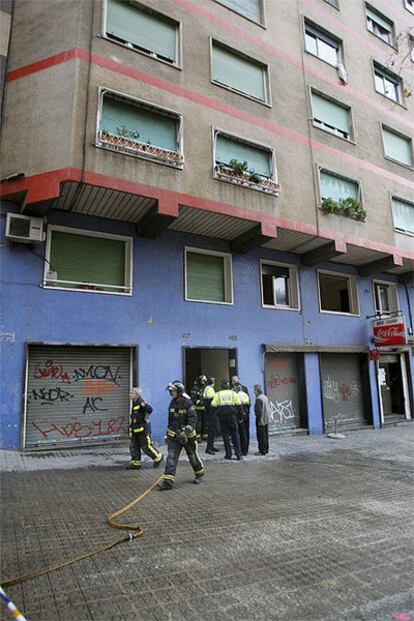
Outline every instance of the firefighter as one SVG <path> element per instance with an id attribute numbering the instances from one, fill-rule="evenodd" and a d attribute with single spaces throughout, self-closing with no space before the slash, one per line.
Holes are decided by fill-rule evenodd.
<path id="1" fill-rule="evenodd" d="M 158 467 L 163 459 L 163 455 L 152 445 L 150 435 L 150 427 L 148 421 L 149 416 L 152 412 L 152 408 L 142 397 L 142 392 L 141 388 L 133 388 L 130 392 L 130 398 L 132 402 L 132 407 L 130 419 L 130 449 L 131 461 L 129 467 L 131 469 L 139 469 L 142 467 L 141 456 L 141 450 L 152 459 L 154 468 Z"/>
<path id="2" fill-rule="evenodd" d="M 237 460 L 242 460 L 239 432 L 237 419 L 241 417 L 241 402 L 236 392 L 230 389 L 228 380 L 221 380 L 221 389 L 215 395 L 212 401 L 211 406 L 216 409 L 219 420 L 220 426 L 225 448 L 225 459 L 232 460 L 232 451 L 230 441 L 230 436 Z"/>
<path id="3" fill-rule="evenodd" d="M 242 386 L 239 384 L 234 386 L 234 390 L 237 394 L 241 402 L 241 415 L 238 419 L 238 423 L 241 449 L 242 455 L 246 456 L 248 454 L 250 434 L 249 432 L 250 420 L 250 406 L 251 404 L 249 394 L 243 390 Z"/>
<path id="4" fill-rule="evenodd" d="M 166 438 L 168 449 L 168 455 L 163 479 L 159 486 L 160 491 L 172 489 L 174 483 L 176 470 L 179 457 L 184 447 L 195 475 L 193 483 L 198 484 L 203 483 L 204 467 L 199 455 L 196 437 L 196 432 L 197 414 L 193 403 L 184 392 L 184 386 L 181 381 L 176 380 L 171 383 L 167 387 L 172 398 L 169 407 L 168 425 Z"/>
<path id="5" fill-rule="evenodd" d="M 195 378 L 191 391 L 191 399 L 193 402 L 196 410 L 197 416 L 196 437 L 198 441 L 207 440 L 207 419 L 203 396 L 204 390 L 207 383 L 207 377 L 203 374 Z"/>
<path id="6" fill-rule="evenodd" d="M 206 412 L 207 420 L 208 431 L 206 453 L 209 454 L 214 454 L 220 450 L 214 446 L 214 439 L 216 430 L 217 418 L 216 408 L 211 406 L 212 401 L 215 395 L 214 384 L 216 379 L 210 376 L 207 380 L 207 384 L 203 392 L 204 404 Z"/>

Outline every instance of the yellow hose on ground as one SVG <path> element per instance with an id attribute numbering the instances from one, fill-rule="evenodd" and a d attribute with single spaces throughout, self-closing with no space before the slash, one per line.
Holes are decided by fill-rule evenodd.
<path id="1" fill-rule="evenodd" d="M 107 519 L 108 524 L 114 528 L 124 530 L 135 531 L 127 536 L 105 545 L 90 552 L 82 554 L 35 571 L 28 574 L 22 575 L 8 580 L 2 581 L 0 586 L 4 588 L 18 584 L 44 575 L 61 568 L 111 549 L 121 543 L 141 537 L 145 530 L 137 524 L 122 524 L 115 522 L 116 518 L 122 515 L 146 497 L 157 485 L 163 477 L 161 475 L 152 485 L 139 496 L 119 510 L 111 514 Z"/>

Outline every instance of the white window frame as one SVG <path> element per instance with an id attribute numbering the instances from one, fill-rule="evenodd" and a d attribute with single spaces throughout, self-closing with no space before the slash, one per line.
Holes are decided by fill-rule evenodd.
<path id="1" fill-rule="evenodd" d="M 319 299 L 319 312 L 322 314 L 338 315 L 350 317 L 360 317 L 360 311 L 358 293 L 358 283 L 356 275 L 347 274 L 342 272 L 333 271 L 322 269 L 317 269 L 318 301 Z M 348 282 L 348 291 L 351 310 L 356 312 L 333 311 L 322 309 L 321 302 L 320 274 L 338 277 L 346 279 Z"/>
<path id="2" fill-rule="evenodd" d="M 319 198 L 319 205 L 322 210 L 322 198 L 321 184 L 320 173 L 325 172 L 333 176 L 355 183 L 358 187 L 357 201 L 358 199 L 362 208 L 363 206 L 362 186 L 360 180 L 335 172 L 319 164 L 317 167 L 318 180 Z"/>
<path id="3" fill-rule="evenodd" d="M 398 289 L 396 283 L 388 281 L 376 279 L 372 281 L 373 293 L 373 300 L 374 306 L 376 313 L 386 316 L 391 314 L 399 310 Z M 387 293 L 390 311 L 385 311 L 380 308 L 377 308 L 376 292 L 377 286 L 386 286 L 388 291 Z M 378 296 L 379 301 L 381 296 Z"/>
<path id="4" fill-rule="evenodd" d="M 271 108 L 271 92 L 270 69 L 268 64 L 249 55 L 229 45 L 214 37 L 209 37 L 210 49 L 210 82 L 215 85 L 236 94 L 249 99 L 261 105 Z M 262 66 L 264 81 L 265 100 L 264 101 L 244 92 L 215 80 L 213 77 L 213 69 L 214 65 L 213 60 L 213 49 L 214 43 L 227 50 L 231 53 L 255 64 Z"/>
<path id="5" fill-rule="evenodd" d="M 170 62 L 160 57 L 155 53 L 140 48 L 131 43 L 124 43 L 107 35 L 107 28 L 108 0 L 104 0 L 102 4 L 102 21 L 101 38 L 134 52 L 145 56 L 179 70 L 183 69 L 182 61 L 183 57 L 182 46 L 182 22 L 164 13 L 155 10 L 135 0 L 130 1 L 131 4 L 135 5 L 137 9 L 152 14 L 168 21 L 174 22 L 176 25 L 176 52 L 177 60 L 174 62 Z"/>
<path id="6" fill-rule="evenodd" d="M 222 305 L 229 306 L 234 305 L 233 274 L 232 265 L 232 257 L 231 253 L 221 252 L 206 249 L 184 246 L 184 297 L 185 301 L 190 302 Z M 188 297 L 187 288 L 187 253 L 195 253 L 214 256 L 218 256 L 223 258 L 224 274 L 224 289 L 225 297 L 228 301 L 201 300 Z"/>
<path id="7" fill-rule="evenodd" d="M 219 4 L 229 10 L 233 13 L 265 29 L 266 29 L 266 25 L 265 6 L 264 0 L 259 0 L 260 6 L 260 11 L 261 17 L 260 21 L 253 19 L 238 11 L 234 8 L 226 4 L 221 0 L 214 0 Z"/>
<path id="8" fill-rule="evenodd" d="M 55 225 L 48 225 L 46 238 L 45 257 L 43 279 L 42 287 L 46 289 L 69 291 L 73 291 L 79 293 L 89 293 L 111 295 L 133 296 L 133 237 L 106 233 L 85 229 Z M 48 283 L 52 282 L 47 280 L 47 275 L 50 270 L 50 259 L 52 235 L 54 231 L 67 233 L 91 237 L 96 237 L 121 241 L 125 242 L 125 284 L 125 292 L 113 291 L 102 291 L 91 289 L 83 289 L 79 287 L 63 287 L 59 286 L 59 279 L 54 286 Z M 102 283 L 78 283 L 75 281 L 63 281 L 69 284 L 87 284 L 91 286 L 102 286 L 119 289 L 120 287 L 115 285 L 113 286 Z"/>
<path id="9" fill-rule="evenodd" d="M 260 278 L 261 300 L 261 305 L 263 309 L 284 310 L 298 312 L 300 312 L 301 308 L 299 286 L 298 265 L 292 264 L 264 259 L 260 259 Z M 286 268 L 289 269 L 289 297 L 292 302 L 290 305 L 276 304 L 270 305 L 264 303 L 263 278 L 262 265 L 267 265 Z"/>
<path id="10" fill-rule="evenodd" d="M 392 162 L 409 169 L 412 170 L 414 165 L 414 158 L 413 141 L 411 137 L 403 134 L 400 132 L 383 123 L 380 122 L 381 135 L 384 157 L 386 159 Z M 386 154 L 385 150 L 384 129 L 389 132 L 394 134 L 399 137 L 408 141 L 410 146 L 411 160 L 411 164 L 407 164 L 391 157 Z"/>
<path id="11" fill-rule="evenodd" d="M 393 226 L 393 230 L 398 233 L 410 236 L 410 237 L 414 237 L 414 230 L 412 231 L 400 229 L 395 226 L 394 214 L 392 201 L 395 199 L 400 201 L 406 203 L 414 208 L 414 202 L 400 196 L 391 193 L 389 194 L 390 200 L 390 205 L 392 221 Z"/>
<path id="12" fill-rule="evenodd" d="M 312 117 L 312 125 L 317 129 L 341 139 L 349 143 L 356 145 L 355 134 L 354 116 L 352 107 L 331 97 L 312 87 L 310 87 L 309 91 L 310 105 Z M 340 130 L 327 125 L 322 122 L 315 121 L 315 116 L 313 106 L 312 94 L 315 94 L 347 110 L 349 121 L 349 132 L 348 137 L 345 137 Z"/>
<path id="13" fill-rule="evenodd" d="M 305 52 L 320 60 L 328 65 L 337 69 L 340 64 L 344 64 L 344 60 L 343 43 L 337 36 L 330 33 L 323 28 L 306 17 L 304 17 L 303 22 L 304 46 Z M 311 51 L 307 49 L 306 42 L 306 29 L 308 28 L 320 33 L 321 36 L 315 35 L 316 39 L 320 39 L 323 40 L 323 38 L 329 39 L 337 45 L 337 61 L 336 65 L 334 65 L 322 57 L 318 54 L 315 54 Z"/>
<path id="14" fill-rule="evenodd" d="M 381 13 L 374 7 L 367 3 L 364 4 L 365 19 L 367 31 L 374 36 L 379 39 L 386 44 L 390 46 L 395 48 L 395 31 L 394 22 L 389 18 L 385 15 Z M 379 18 L 383 19 L 384 21 L 389 23 L 390 29 L 390 41 L 386 40 L 374 31 L 376 30 L 371 30 L 369 26 L 370 22 L 374 22 L 374 26 L 381 28 L 381 25 L 370 18 L 367 13 L 368 8 L 373 14 L 377 14 Z"/>
<path id="15" fill-rule="evenodd" d="M 183 115 L 173 110 L 133 96 L 117 91 L 103 87 L 98 87 L 98 103 L 96 125 L 95 146 L 101 148 L 125 155 L 147 160 L 159 164 L 165 165 L 181 171 L 184 167 L 183 121 Z M 148 153 L 142 152 L 131 152 L 102 143 L 99 137 L 104 97 L 107 94 L 127 104 L 145 109 L 157 114 L 174 118 L 178 124 L 177 141 L 177 152 L 181 157 L 180 161 L 175 163 Z"/>
<path id="16" fill-rule="evenodd" d="M 413 14 L 414 14 L 414 1 L 411 5 L 409 1 L 410 0 L 404 0 L 404 6 L 406 9 L 407 10 Z"/>
<path id="17" fill-rule="evenodd" d="M 212 133 L 213 157 L 213 178 L 222 181 L 231 182 L 222 178 L 217 174 L 216 167 L 216 145 L 217 137 L 220 135 L 241 143 L 254 147 L 260 148 L 269 152 L 271 159 L 271 169 L 272 175 L 269 179 L 278 184 L 276 153 L 276 152 L 274 147 L 266 144 L 255 141 L 237 134 L 232 134 L 225 130 L 212 126 Z M 259 191 L 266 192 L 266 189 L 261 189 L 253 185 L 251 187 L 247 186 L 245 187 Z"/>
<path id="18" fill-rule="evenodd" d="M 391 72 L 384 68 L 379 64 L 373 60 L 373 70 L 374 90 L 383 97 L 400 105 L 405 107 L 403 100 L 403 86 L 402 79 Z M 393 83 L 396 88 L 397 95 L 397 99 L 388 96 L 377 89 L 376 81 L 375 77 L 380 77 L 383 81 L 387 78 L 389 82 Z M 384 75 L 377 76 L 377 72 Z M 384 85 L 384 90 L 386 90 L 385 87 Z"/>

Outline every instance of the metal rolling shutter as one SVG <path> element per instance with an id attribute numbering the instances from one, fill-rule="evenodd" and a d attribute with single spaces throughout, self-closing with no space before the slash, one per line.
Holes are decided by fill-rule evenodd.
<path id="1" fill-rule="evenodd" d="M 358 354 L 320 354 L 320 361 L 323 409 L 325 432 L 334 431 L 334 417 L 338 417 L 338 431 L 345 429 L 358 428 L 368 424 L 364 403 L 364 388 L 362 379 L 360 358 Z"/>
<path id="2" fill-rule="evenodd" d="M 123 347 L 33 345 L 29 346 L 27 384 L 26 417 L 24 447 L 32 449 L 86 446 L 107 440 L 112 441 L 127 437 L 129 409 L 129 390 L 131 383 L 131 348 Z"/>
<path id="3" fill-rule="evenodd" d="M 215 43 L 213 46 L 213 79 L 221 84 L 229 86 L 239 91 L 250 95 L 262 101 L 266 101 L 265 78 L 265 69 L 263 65 L 247 59 Z"/>
<path id="4" fill-rule="evenodd" d="M 300 403 L 298 387 L 298 383 L 297 360 L 295 354 L 266 354 L 265 361 L 266 394 L 271 403 L 271 417 L 269 421 L 269 434 L 295 429 L 301 427 L 300 414 Z"/>

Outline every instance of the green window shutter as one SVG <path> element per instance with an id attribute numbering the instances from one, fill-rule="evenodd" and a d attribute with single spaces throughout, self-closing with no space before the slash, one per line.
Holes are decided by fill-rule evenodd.
<path id="1" fill-rule="evenodd" d="M 187 268 L 187 299 L 207 301 L 222 302 L 228 301 L 225 298 L 224 263 L 224 257 L 199 253 L 187 252 L 186 256 Z"/>
<path id="2" fill-rule="evenodd" d="M 267 150 L 258 148 L 218 134 L 216 141 L 216 163 L 228 164 L 231 159 L 236 159 L 241 162 L 247 161 L 249 171 L 254 171 L 261 175 L 271 178 L 273 176 L 271 162 L 271 153 Z"/>
<path id="3" fill-rule="evenodd" d="M 372 20 L 378 24 L 383 28 L 389 32 L 392 33 L 392 24 L 367 7 L 366 8 L 366 15 Z"/>
<path id="4" fill-rule="evenodd" d="M 125 286 L 125 242 L 123 241 L 86 235 L 74 234 L 61 231 L 52 231 L 50 258 L 50 267 L 51 271 L 57 272 L 57 281 L 60 286 L 59 281 L 74 281 L 81 284 L 85 283 L 103 285 L 102 289 L 106 291 L 121 291 L 113 288 L 106 289 L 104 285 Z M 61 283 L 63 287 L 74 288 L 77 285 Z"/>
<path id="5" fill-rule="evenodd" d="M 213 48 L 213 79 L 221 84 L 228 86 L 263 101 L 266 99 L 265 90 L 265 72 L 263 66 L 252 61 L 247 60 L 236 54 L 214 43 Z"/>
<path id="6" fill-rule="evenodd" d="M 392 200 L 392 207 L 393 211 L 394 223 L 395 228 L 412 233 L 414 233 L 414 205 L 404 201 L 394 198 Z"/>
<path id="7" fill-rule="evenodd" d="M 260 22 L 262 21 L 261 10 L 261 5 L 260 0 L 220 0 L 220 2 L 228 7 L 241 14 L 255 21 Z"/>
<path id="8" fill-rule="evenodd" d="M 103 101 L 101 120 L 101 129 L 116 135 L 121 135 L 125 128 L 128 132 L 128 138 L 160 147 L 173 151 L 177 151 L 177 120 L 128 103 L 104 96 Z"/>
<path id="9" fill-rule="evenodd" d="M 404 138 L 384 128 L 383 133 L 385 155 L 393 159 L 408 165 L 412 166 L 412 144 L 410 139 Z"/>
<path id="10" fill-rule="evenodd" d="M 312 98 L 313 114 L 314 120 L 318 120 L 326 124 L 349 134 L 350 133 L 349 110 L 315 93 L 312 93 Z"/>
<path id="11" fill-rule="evenodd" d="M 320 171 L 320 189 L 322 198 L 331 198 L 336 201 L 350 197 L 357 199 L 359 198 L 358 185 L 356 182 L 334 175 L 328 173 L 324 171 Z"/>
<path id="12" fill-rule="evenodd" d="M 152 52 L 166 59 L 173 61 L 177 61 L 177 24 L 173 21 L 147 11 L 143 10 L 139 7 L 122 0 L 108 0 L 107 19 L 107 34 L 114 36 L 136 45 L 141 48 L 147 51 Z"/>

